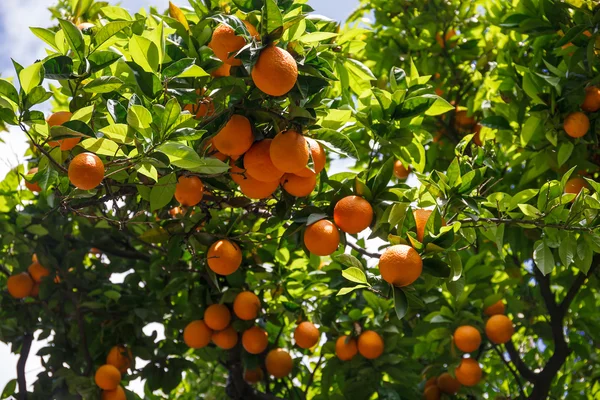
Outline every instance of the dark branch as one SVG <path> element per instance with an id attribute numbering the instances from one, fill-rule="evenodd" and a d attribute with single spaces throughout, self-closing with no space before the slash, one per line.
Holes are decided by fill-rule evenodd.
<path id="1" fill-rule="evenodd" d="M 86 364 L 86 368 L 83 373 L 85 376 L 89 376 L 93 370 L 93 360 L 89 351 L 85 329 L 84 317 L 79 306 L 74 302 L 77 309 L 76 315 L 79 332 L 81 348 L 83 352 L 85 358 Z"/>
<path id="2" fill-rule="evenodd" d="M 113 200 L 120 197 L 131 195 L 137 193 L 136 189 L 133 187 L 125 187 L 114 193 L 105 195 L 101 197 L 97 198 L 93 198 L 82 201 L 75 204 L 69 204 L 68 208 L 76 210 L 96 205 L 101 204 L 107 201 Z"/>
<path id="3" fill-rule="evenodd" d="M 515 347 L 511 339 L 505 345 L 506 351 L 508 352 L 511 361 L 523 378 L 530 382 L 535 382 L 538 378 L 537 374 L 532 371 L 522 360 L 519 353 Z"/>
<path id="4" fill-rule="evenodd" d="M 25 368 L 28 356 L 30 351 L 33 338 L 33 334 L 29 333 L 25 333 L 23 337 L 23 341 L 22 345 L 19 359 L 17 365 L 17 378 L 19 389 L 19 400 L 27 400 L 28 395 L 25 372 Z"/>
<path id="5" fill-rule="evenodd" d="M 520 393 L 522 398 L 525 398 L 526 396 L 525 392 L 520 379 L 516 371 L 512 368 L 508 361 L 506 360 L 505 359 L 502 353 L 498 348 L 496 345 L 492 344 L 493 349 L 494 349 L 502 361 L 513 376 L 519 388 Z"/>
<path id="6" fill-rule="evenodd" d="M 315 374 L 319 367 L 323 359 L 323 354 L 322 352 L 312 372 L 306 385 L 306 388 L 304 392 L 305 397 L 305 399 L 311 386 L 313 382 Z"/>
<path id="7" fill-rule="evenodd" d="M 380 258 L 380 256 L 379 254 L 371 253 L 357 245 L 353 243 L 349 242 L 345 243 L 350 247 L 358 252 L 363 255 L 373 258 Z"/>
<path id="8" fill-rule="evenodd" d="M 572 285 L 569 289 L 565 297 L 559 306 L 559 310 L 563 316 L 566 315 L 571 303 L 574 299 L 583 285 L 586 281 L 593 273 L 596 268 L 600 262 L 600 257 L 594 257 L 593 263 L 589 270 L 587 274 L 580 273 L 576 278 Z"/>

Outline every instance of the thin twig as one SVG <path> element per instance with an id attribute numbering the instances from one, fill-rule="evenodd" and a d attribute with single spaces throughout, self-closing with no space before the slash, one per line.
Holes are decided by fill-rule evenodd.
<path id="1" fill-rule="evenodd" d="M 311 374 L 307 383 L 306 388 L 304 392 L 305 398 L 306 398 L 308 391 L 310 388 L 314 379 L 315 374 L 319 367 L 319 366 L 323 359 L 323 354 L 322 352 Z"/>
<path id="2" fill-rule="evenodd" d="M 350 247 L 358 252 L 363 255 L 373 258 L 380 258 L 380 256 L 379 254 L 371 253 L 364 249 L 351 242 L 347 242 L 346 244 Z"/>

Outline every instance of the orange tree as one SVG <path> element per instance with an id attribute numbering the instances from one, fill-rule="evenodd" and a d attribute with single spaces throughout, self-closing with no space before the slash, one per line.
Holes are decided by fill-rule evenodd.
<path id="1" fill-rule="evenodd" d="M 198 1 L 135 13 L 97 1 L 60 2 L 52 11 L 59 23 L 50 29 L 35 27 L 31 31 L 48 45 L 48 57 L 26 67 L 15 62 L 16 81 L 0 80 L 0 118 L 4 125 L 22 130 L 30 142 L 26 165 L 17 166 L 0 184 L 1 276 L 0 339 L 19 355 L 17 378 L 4 388 L 3 397 L 113 399 L 138 398 L 128 383 L 139 378 L 144 382 L 144 398 L 323 399 L 478 398 L 504 395 L 531 399 L 598 396 L 598 255 L 599 250 L 596 115 L 600 105 L 596 48 L 600 14 L 587 3 L 569 4 L 551 1 L 426 1 L 416 8 L 412 1 L 364 1 L 351 20 L 374 9 L 374 26 L 340 28 L 332 21 L 312 15 L 305 1 L 271 0 Z M 47 343 L 40 351 L 44 368 L 32 383 L 25 380 L 26 365 L 34 335 Z M 145 329 L 151 322 L 164 325 L 164 337 Z M 53 112 L 46 115 L 35 109 L 52 98 Z"/>

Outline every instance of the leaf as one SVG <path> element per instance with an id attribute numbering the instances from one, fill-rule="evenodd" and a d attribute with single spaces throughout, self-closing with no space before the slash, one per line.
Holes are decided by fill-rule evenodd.
<path id="1" fill-rule="evenodd" d="M 283 17 L 280 10 L 276 0 L 265 0 L 262 10 L 263 20 L 263 29 L 267 35 L 262 35 L 265 36 L 273 36 L 271 40 L 279 38 L 283 32 Z M 281 31 L 278 33 L 275 31 Z M 263 37 L 263 41 L 265 38 Z"/>
<path id="2" fill-rule="evenodd" d="M 349 137 L 337 131 L 330 129 L 323 128 L 313 132 L 314 134 L 313 138 L 321 142 L 327 147 L 346 156 L 359 159 L 359 154 L 354 144 Z"/>
<path id="3" fill-rule="evenodd" d="M 19 101 L 18 93 L 15 87 L 9 82 L 3 79 L 0 79 L 0 96 L 7 98 L 18 105 Z"/>
<path id="4" fill-rule="evenodd" d="M 112 125 L 109 125 L 98 130 L 113 141 L 117 143 L 126 144 L 134 144 L 134 138 L 131 133 L 130 135 L 129 126 L 125 124 L 116 124 Z"/>
<path id="5" fill-rule="evenodd" d="M 46 228 L 39 224 L 32 224 L 34 225 L 30 225 L 25 229 L 29 232 L 35 235 L 42 236 L 44 236 L 48 234 L 48 230 Z"/>
<path id="6" fill-rule="evenodd" d="M 431 106 L 424 114 L 430 116 L 435 116 L 443 114 L 456 108 L 453 106 L 444 99 L 436 95 L 435 94 L 436 99 Z"/>
<path id="7" fill-rule="evenodd" d="M 558 165 L 559 167 L 563 165 L 570 157 L 574 149 L 574 146 L 572 142 L 568 141 L 569 142 L 563 142 L 560 146 L 558 152 L 557 159 Z"/>
<path id="8" fill-rule="evenodd" d="M 53 49 L 57 51 L 59 50 L 57 46 L 56 45 L 55 37 L 56 33 L 50 30 L 45 28 L 35 27 L 30 27 L 31 32 L 46 43 L 46 44 L 50 45 Z"/>
<path id="9" fill-rule="evenodd" d="M 181 108 L 177 99 L 171 98 L 164 107 L 160 106 L 162 109 L 162 113 L 159 117 L 158 123 L 160 127 L 162 133 L 166 132 L 176 123 L 181 112 Z"/>
<path id="10" fill-rule="evenodd" d="M 491 116 L 487 117 L 480 121 L 481 125 L 492 129 L 505 130 L 512 130 L 510 123 L 502 116 L 494 115 L 496 116 Z"/>
<path id="11" fill-rule="evenodd" d="M 189 68 L 184 71 L 176 77 L 183 78 L 187 78 L 200 77 L 209 76 L 209 75 L 205 70 L 198 66 L 198 65 L 194 64 Z"/>
<path id="12" fill-rule="evenodd" d="M 118 78 L 114 76 L 102 76 L 91 81 L 86 84 L 83 88 L 84 91 L 90 93 L 109 93 L 118 90 L 124 83 Z"/>
<path id="13" fill-rule="evenodd" d="M 141 66 L 134 62 L 125 62 L 132 70 L 134 74 L 135 79 L 140 88 L 145 95 L 151 98 L 155 98 L 158 94 L 162 92 L 162 88 L 161 83 L 157 76 L 151 72 L 146 72 Z"/>
<path id="14" fill-rule="evenodd" d="M 43 102 L 47 100 L 52 97 L 52 93 L 47 91 L 41 86 L 35 86 L 26 97 L 26 101 L 29 106 L 32 106 Z"/>
<path id="15" fill-rule="evenodd" d="M 106 297 L 112 300 L 117 301 L 121 298 L 121 294 L 118 292 L 114 290 L 108 290 L 103 293 L 105 297 Z"/>
<path id="16" fill-rule="evenodd" d="M 545 104 L 542 99 L 537 95 L 543 92 L 538 83 L 534 75 L 530 72 L 526 72 L 523 77 L 523 89 L 528 96 L 537 104 Z"/>
<path id="17" fill-rule="evenodd" d="M 385 162 L 373 180 L 371 187 L 372 192 L 375 197 L 384 190 L 386 189 L 393 175 L 395 159 L 393 157 L 389 157 Z"/>
<path id="18" fill-rule="evenodd" d="M 342 276 L 348 280 L 354 282 L 358 283 L 362 283 L 370 286 L 370 285 L 367 280 L 365 273 L 360 269 L 356 267 L 351 267 L 347 269 L 342 271 Z"/>
<path id="19" fill-rule="evenodd" d="M 332 38 L 338 36 L 338 34 L 337 33 L 329 32 L 311 32 L 299 38 L 298 41 L 305 43 L 311 43 L 324 41 Z"/>
<path id="20" fill-rule="evenodd" d="M 194 65 L 195 65 L 195 58 L 183 58 L 171 64 L 167 67 L 163 69 L 162 73 L 163 77 L 173 78 L 178 76 Z"/>
<path id="21" fill-rule="evenodd" d="M 75 137 L 90 137 L 95 138 L 95 133 L 90 126 L 85 123 L 81 121 L 71 120 L 64 123 L 63 125 L 53 126 L 50 129 L 50 137 L 54 138 Z"/>
<path id="22" fill-rule="evenodd" d="M 523 125 L 521 133 L 521 143 L 523 146 L 527 145 L 533 136 L 537 133 L 541 132 L 543 127 L 541 121 L 538 117 L 534 116 L 530 116 Z"/>
<path id="23" fill-rule="evenodd" d="M 188 22 L 184 14 L 179 7 L 178 7 L 170 1 L 169 2 L 169 15 L 181 23 L 188 32 L 190 29 Z"/>
<path id="24" fill-rule="evenodd" d="M 112 20 L 124 20 L 131 21 L 132 19 L 131 15 L 124 9 L 120 7 L 112 6 L 105 6 L 100 10 L 103 15 Z"/>
<path id="25" fill-rule="evenodd" d="M 542 272 L 544 276 L 550 273 L 555 268 L 555 263 L 553 255 L 551 250 L 544 240 L 538 240 L 534 245 L 533 259 L 538 269 Z"/>
<path id="26" fill-rule="evenodd" d="M 399 320 L 403 319 L 407 313 L 408 309 L 408 301 L 406 295 L 402 289 L 394 286 L 393 294 L 394 304 L 394 309 Z"/>
<path id="27" fill-rule="evenodd" d="M 140 105 L 132 105 L 129 109 L 127 113 L 127 122 L 129 126 L 141 133 L 146 137 L 149 138 L 151 134 L 150 127 L 153 120 L 152 115 L 149 110 L 144 107 Z"/>
<path id="28" fill-rule="evenodd" d="M 40 61 L 27 67 L 20 71 L 18 75 L 22 90 L 27 94 L 35 87 L 41 84 L 43 80 L 44 76 L 44 70 L 43 65 Z"/>
<path id="29" fill-rule="evenodd" d="M 43 65 L 44 67 L 44 76 L 48 79 L 61 80 L 74 79 L 73 62 L 71 57 L 61 55 L 61 56 L 51 58 L 45 61 Z"/>
<path id="30" fill-rule="evenodd" d="M 218 174 L 226 172 L 229 168 L 229 165 L 215 158 L 202 158 L 191 148 L 178 142 L 165 142 L 157 148 L 157 151 L 161 152 L 167 156 L 172 164 L 178 167 L 194 172 L 206 174 Z"/>
<path id="31" fill-rule="evenodd" d="M 135 35 L 129 39 L 129 51 L 133 61 L 137 64 L 146 72 L 157 72 L 159 63 L 159 50 L 155 43 L 144 37 Z"/>
<path id="32" fill-rule="evenodd" d="M 454 281 L 458 280 L 462 275 L 462 261 L 460 255 L 455 251 L 448 252 L 449 263 L 451 270 L 450 280 Z"/>
<path id="33" fill-rule="evenodd" d="M 113 157 L 118 156 L 124 157 L 125 155 L 121 149 L 119 149 L 119 145 L 111 140 L 103 138 L 97 139 L 92 138 L 83 140 L 79 145 L 85 149 L 90 151 L 96 154 L 104 155 Z"/>
<path id="34" fill-rule="evenodd" d="M 152 188 L 150 195 L 150 207 L 151 211 L 161 208 L 165 206 L 170 202 L 174 195 L 176 187 L 177 179 L 175 173 L 171 173 L 167 175 L 158 179 L 158 181 Z"/>
<path id="35" fill-rule="evenodd" d="M 90 64 L 90 72 L 92 73 L 97 72 L 103 69 L 117 61 L 122 58 L 121 54 L 111 51 L 96 51 L 89 56 L 88 60 Z"/>
<path id="36" fill-rule="evenodd" d="M 332 259 L 337 262 L 345 266 L 350 267 L 358 268 L 362 270 L 364 269 L 364 268 L 361 262 L 355 257 L 353 255 L 344 253 L 345 254 L 340 254 L 332 256 Z"/>
<path id="37" fill-rule="evenodd" d="M 99 47 L 117 33 L 133 24 L 133 21 L 116 21 L 108 23 L 98 30 L 94 37 L 94 42 L 97 49 Z"/>
<path id="38" fill-rule="evenodd" d="M 539 190 L 537 189 L 526 189 L 518 193 L 513 196 L 506 211 L 510 211 L 516 208 L 519 204 L 523 204 L 527 202 L 538 194 Z"/>
<path id="39" fill-rule="evenodd" d="M 77 110 L 73 113 L 70 120 L 75 120 L 80 121 L 86 124 L 90 122 L 92 115 L 94 111 L 94 105 L 89 105 L 91 106 L 84 107 Z"/>
<path id="40" fill-rule="evenodd" d="M 14 395 L 17 384 L 17 379 L 13 379 L 8 381 L 3 390 L 1 398 L 4 399 L 9 398 L 9 397 Z"/>
<path id="41" fill-rule="evenodd" d="M 533 217 L 533 218 L 541 216 L 541 212 L 535 207 L 531 205 L 527 204 L 518 204 L 519 209 L 523 212 L 523 214 L 529 217 Z"/>
<path id="42" fill-rule="evenodd" d="M 155 181 L 156 183 L 158 180 L 158 172 L 155 166 L 153 165 L 149 162 L 143 162 L 140 164 L 136 165 L 135 169 L 139 173 Z"/>
<path id="43" fill-rule="evenodd" d="M 79 60 L 83 60 L 85 57 L 85 42 L 81 31 L 70 21 L 62 19 L 59 19 L 59 24 L 70 47 L 75 53 L 78 56 Z"/>
<path id="44" fill-rule="evenodd" d="M 337 296 L 341 296 L 349 293 L 353 291 L 358 289 L 362 289 L 368 287 L 365 285 L 356 285 L 358 286 L 351 287 L 347 287 L 340 289 L 336 295 Z"/>

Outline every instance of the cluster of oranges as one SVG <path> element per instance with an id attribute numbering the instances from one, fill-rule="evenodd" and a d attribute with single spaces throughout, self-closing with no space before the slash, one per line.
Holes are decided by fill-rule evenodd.
<path id="1" fill-rule="evenodd" d="M 453 395 L 457 393 L 462 386 L 460 382 L 449 373 L 445 372 L 436 377 L 432 377 L 425 382 L 424 393 L 424 400 L 439 400 L 442 393 Z"/>
<path id="2" fill-rule="evenodd" d="M 133 358 L 131 350 L 120 345 L 112 347 L 106 359 L 106 363 L 97 369 L 95 375 L 95 379 L 96 385 L 102 389 L 101 400 L 126 400 L 126 394 L 122 386 L 120 385 L 122 374 L 125 374 L 132 364 Z"/>
<path id="3" fill-rule="evenodd" d="M 20 299 L 28 297 L 36 297 L 39 292 L 39 286 L 44 278 L 50 275 L 50 271 L 39 263 L 36 254 L 33 254 L 32 259 L 32 263 L 28 268 L 27 272 L 18 273 L 11 276 L 7 279 L 7 288 L 9 293 L 13 298 Z"/>
<path id="4" fill-rule="evenodd" d="M 600 109 L 600 89 L 594 86 L 590 86 L 585 89 L 585 95 L 584 100 L 580 107 L 582 111 L 576 111 L 567 115 L 563 123 L 563 127 L 568 136 L 575 138 L 583 137 L 589 130 L 590 126 L 590 122 L 588 117 L 584 112 L 593 113 Z"/>
<path id="5" fill-rule="evenodd" d="M 336 340 L 335 349 L 336 356 L 343 361 L 351 361 L 358 352 L 367 359 L 375 359 L 381 356 L 384 350 L 384 342 L 382 337 L 376 332 L 372 330 L 366 330 L 359 335 L 357 340 L 356 338 L 345 335 L 341 336 Z"/>

